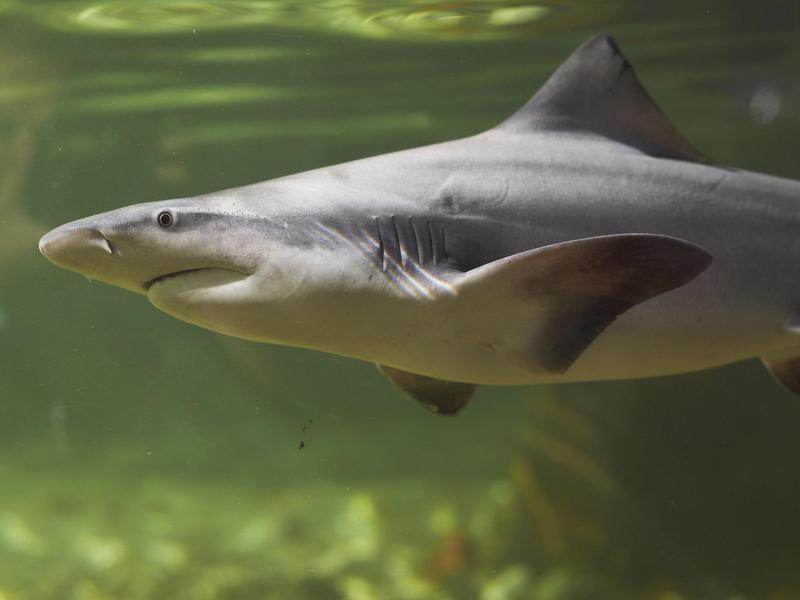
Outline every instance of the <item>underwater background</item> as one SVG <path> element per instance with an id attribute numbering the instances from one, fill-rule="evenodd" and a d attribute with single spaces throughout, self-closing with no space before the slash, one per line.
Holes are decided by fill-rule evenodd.
<path id="1" fill-rule="evenodd" d="M 37 253 L 38 236 L 62 222 L 133 203 L 199 194 L 370 155 L 466 136 L 493 126 L 520 107 L 574 48 L 597 31 L 611 31 L 652 96 L 696 147 L 719 163 L 800 179 L 800 8 L 797 1 L 600 1 L 160 0 L 0 0 L 0 600 L 200 599 L 367 600 L 800 599 L 800 402 L 774 384 L 756 361 L 703 373 L 654 380 L 548 387 L 483 389 L 457 418 L 437 418 L 391 387 L 372 365 L 306 350 L 256 344 L 208 333 L 157 312 L 144 298 L 56 269 Z"/>

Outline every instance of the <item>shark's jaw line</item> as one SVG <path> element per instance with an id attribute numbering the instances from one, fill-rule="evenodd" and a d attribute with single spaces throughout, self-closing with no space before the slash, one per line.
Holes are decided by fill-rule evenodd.
<path id="1" fill-rule="evenodd" d="M 143 286 L 146 294 L 153 286 L 165 281 L 186 275 L 206 271 L 229 271 L 233 273 L 237 273 L 247 278 L 250 274 L 238 269 L 226 267 L 201 267 L 177 271 L 164 274 L 154 278 L 144 283 Z"/>

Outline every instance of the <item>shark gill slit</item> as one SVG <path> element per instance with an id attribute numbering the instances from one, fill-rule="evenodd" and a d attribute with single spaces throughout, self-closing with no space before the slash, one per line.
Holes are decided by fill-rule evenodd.
<path id="1" fill-rule="evenodd" d="M 385 247 L 381 230 L 379 217 L 375 217 L 375 222 L 377 233 L 378 244 L 377 255 L 377 262 L 382 272 L 386 272 L 386 264 Z"/>
<path id="2" fill-rule="evenodd" d="M 408 218 L 408 222 L 411 230 L 411 234 L 413 238 L 413 243 L 411 247 L 416 254 L 416 263 L 419 265 L 423 264 L 422 254 L 421 249 L 420 243 L 414 223 L 414 216 Z M 414 258 L 412 255 L 412 262 Z"/>
<path id="3" fill-rule="evenodd" d="M 404 270 L 407 266 L 407 253 L 404 249 L 398 227 L 396 221 L 396 215 L 391 215 L 390 220 L 392 227 L 395 242 L 395 246 L 397 253 L 397 264 Z"/>
<path id="4" fill-rule="evenodd" d="M 430 264 L 433 262 L 433 255 L 432 242 L 430 237 L 428 228 L 422 228 L 422 225 L 418 223 L 418 221 L 414 219 L 411 225 L 414 227 L 416 236 L 419 241 L 419 260 L 421 265 Z M 430 223 L 426 220 L 425 222 L 426 226 Z M 419 226 L 420 230 L 416 230 Z"/>
<path id="5" fill-rule="evenodd" d="M 428 235 L 431 245 L 431 260 L 434 265 L 438 264 L 440 260 L 439 252 L 436 243 L 431 224 L 430 220 L 426 220 L 426 224 Z"/>

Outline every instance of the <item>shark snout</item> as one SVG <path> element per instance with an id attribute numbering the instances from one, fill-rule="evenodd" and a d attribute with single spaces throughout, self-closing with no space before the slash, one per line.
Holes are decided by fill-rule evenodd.
<path id="1" fill-rule="evenodd" d="M 39 249 L 42 254 L 55 264 L 72 270 L 83 270 L 88 266 L 113 254 L 113 249 L 108 239 L 98 230 L 91 227 L 68 224 L 50 231 L 39 240 Z"/>

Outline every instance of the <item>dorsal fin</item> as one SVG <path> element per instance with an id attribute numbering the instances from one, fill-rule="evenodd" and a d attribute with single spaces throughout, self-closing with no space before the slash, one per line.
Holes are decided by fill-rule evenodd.
<path id="1" fill-rule="evenodd" d="M 707 159 L 690 145 L 673 126 L 642 86 L 630 65 L 610 35 L 601 34 L 591 38 L 575 51 L 523 107 L 497 128 L 520 131 L 565 131 L 598 135 L 631 146 L 651 156 L 707 163 Z"/>

